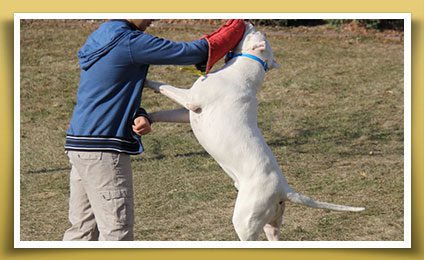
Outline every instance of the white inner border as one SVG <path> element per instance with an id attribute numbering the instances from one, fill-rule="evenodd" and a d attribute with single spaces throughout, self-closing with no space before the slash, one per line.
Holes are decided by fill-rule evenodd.
<path id="1" fill-rule="evenodd" d="M 411 68 L 411 13 L 406 13 L 15 13 L 14 18 L 14 149 L 14 248 L 20 248 L 411 248 Z M 51 241 L 21 241 L 20 236 L 20 19 L 121 19 L 123 18 L 152 19 L 404 19 L 404 25 L 404 241 L 281 241 L 275 242 L 263 241 L 257 242 L 221 241 L 151 241 L 111 242 L 107 241 L 85 242 Z"/>

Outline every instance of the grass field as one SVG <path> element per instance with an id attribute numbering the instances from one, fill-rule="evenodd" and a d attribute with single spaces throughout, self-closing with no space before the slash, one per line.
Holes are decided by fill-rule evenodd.
<path id="1" fill-rule="evenodd" d="M 400 34 L 329 28 L 322 26 L 311 28 L 258 28 L 266 32 L 282 69 L 268 73 L 259 95 L 259 126 L 292 187 L 298 191 L 317 199 L 342 204 L 367 207 L 363 213 L 342 213 L 317 210 L 288 203 L 282 230 L 282 240 L 306 241 L 335 240 L 375 241 L 403 240 L 403 176 L 403 136 L 403 38 Z M 61 240 L 63 233 L 69 226 L 67 218 L 69 189 L 68 182 L 70 167 L 63 149 L 65 134 L 75 102 L 79 78 L 79 71 L 76 53 L 87 37 L 98 25 L 98 21 L 58 20 L 28 20 L 21 23 L 21 125 L 20 140 L 21 150 L 20 173 L 21 201 L 20 209 L 21 241 Z M 230 179 L 196 141 L 188 124 L 154 124 L 152 133 L 144 137 L 145 153 L 132 157 L 134 176 L 136 217 L 135 240 L 237 240 L 231 221 L 236 191 Z M 217 25 L 171 24 L 161 21 L 147 31 L 153 34 L 175 40 L 192 40 L 212 31 Z M 149 78 L 181 86 L 190 86 L 197 78 L 192 71 L 179 66 L 151 66 Z M 149 90 L 144 90 L 142 105 L 149 111 L 178 107 L 173 102 Z"/>

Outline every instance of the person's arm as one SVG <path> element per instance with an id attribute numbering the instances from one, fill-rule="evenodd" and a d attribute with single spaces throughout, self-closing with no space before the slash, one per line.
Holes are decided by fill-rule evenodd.
<path id="1" fill-rule="evenodd" d="M 207 74 L 214 64 L 239 43 L 243 36 L 245 28 L 245 23 L 239 19 L 237 20 L 228 20 L 227 23 L 211 34 L 203 36 L 202 39 L 190 42 L 175 42 L 143 33 L 131 39 L 130 44 L 131 54 L 134 62 L 140 64 L 167 65 L 183 65 L 206 64 L 205 70 Z M 203 66 L 196 66 L 200 68 Z"/>
<path id="2" fill-rule="evenodd" d="M 204 62 L 208 59 L 208 44 L 206 40 L 198 40 L 191 42 L 175 42 L 143 33 L 131 40 L 130 49 L 131 47 L 131 53 L 133 60 L 136 64 L 155 65 L 191 65 Z"/>

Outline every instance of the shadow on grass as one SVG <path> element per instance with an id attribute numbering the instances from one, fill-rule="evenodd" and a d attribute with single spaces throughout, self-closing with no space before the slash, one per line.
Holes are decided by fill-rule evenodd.
<path id="1" fill-rule="evenodd" d="M 200 151 L 196 151 L 183 153 L 179 153 L 171 155 L 156 154 L 156 155 L 149 157 L 140 157 L 142 156 L 135 157 L 134 156 L 132 160 L 136 162 L 147 161 L 154 161 L 163 160 L 169 158 L 182 158 L 201 157 L 206 158 L 211 156 L 205 151 L 204 150 Z M 300 145 L 305 143 L 307 141 L 298 141 L 300 140 L 304 140 L 304 138 L 291 138 L 279 137 L 279 138 L 268 141 L 268 146 L 273 147 L 280 147 L 285 146 Z M 60 166 L 62 167 L 50 168 L 44 168 L 33 170 L 26 171 L 24 174 L 36 174 L 53 173 L 57 173 L 63 171 L 70 171 L 72 167 L 66 166 Z"/>
<path id="2" fill-rule="evenodd" d="M 198 151 L 196 152 L 178 153 L 174 155 L 164 156 L 166 155 L 161 154 L 150 157 L 145 158 L 143 157 L 139 157 L 132 160 L 134 161 L 148 161 L 163 160 L 169 158 L 180 158 L 199 157 L 203 157 L 205 158 L 211 156 L 205 151 Z"/>
<path id="3" fill-rule="evenodd" d="M 57 167 L 59 168 L 55 168 L 45 169 L 45 168 L 37 170 L 31 170 L 24 173 L 26 174 L 38 174 L 47 173 L 58 172 L 67 170 L 69 171 L 72 169 L 69 167 Z"/>

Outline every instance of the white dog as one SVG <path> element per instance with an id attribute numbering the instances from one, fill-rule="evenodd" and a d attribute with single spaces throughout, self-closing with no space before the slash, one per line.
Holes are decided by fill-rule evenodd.
<path id="1" fill-rule="evenodd" d="M 190 89 L 181 89 L 157 82 L 147 81 L 146 86 L 169 97 L 186 108 L 179 110 L 157 112 L 152 114 L 154 121 L 181 122 L 190 122 L 193 131 L 199 142 L 233 180 L 238 191 L 233 218 L 233 223 L 240 240 L 256 240 L 260 232 L 264 230 L 268 240 L 278 240 L 286 200 L 312 207 L 341 211 L 361 211 L 365 208 L 345 206 L 316 201 L 294 191 L 288 184 L 276 160 L 261 133 L 257 123 L 257 105 L 256 94 L 264 79 L 266 71 L 280 66 L 274 60 L 272 51 L 266 37 L 249 23 L 246 28 L 243 38 L 234 51 L 235 55 L 219 70 L 198 79 Z"/>

